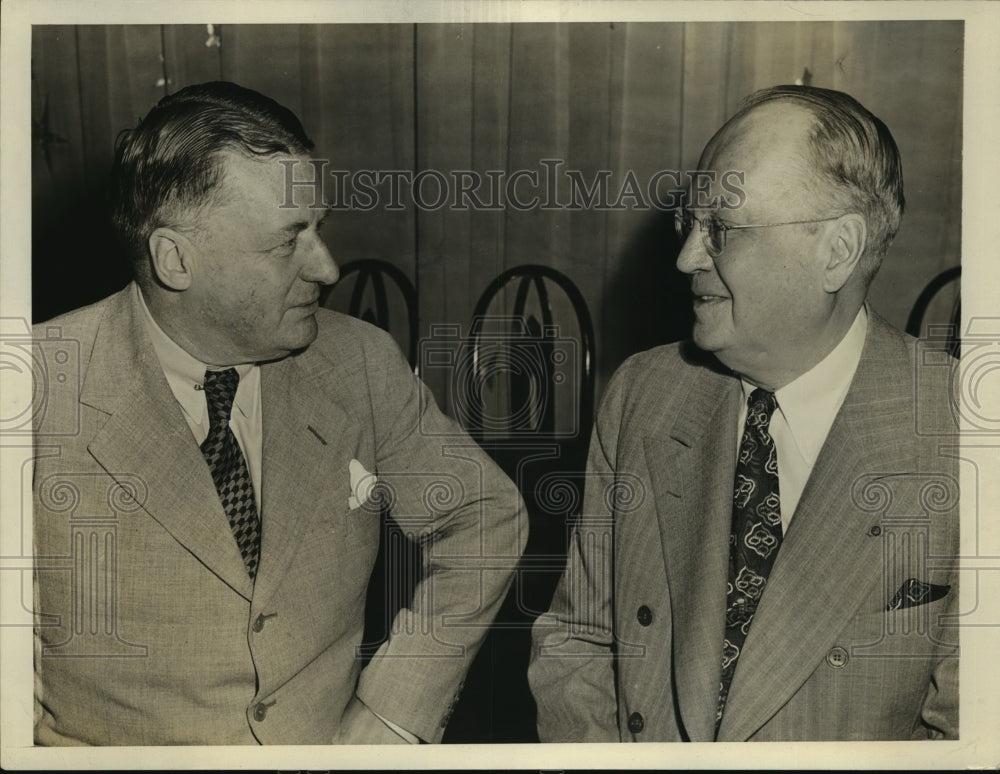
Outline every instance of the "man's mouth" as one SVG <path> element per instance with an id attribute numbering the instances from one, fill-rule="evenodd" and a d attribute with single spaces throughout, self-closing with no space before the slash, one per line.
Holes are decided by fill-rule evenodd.
<path id="1" fill-rule="evenodd" d="M 705 303 L 725 300 L 729 297 L 710 294 L 694 294 L 694 301 L 697 303 Z"/>

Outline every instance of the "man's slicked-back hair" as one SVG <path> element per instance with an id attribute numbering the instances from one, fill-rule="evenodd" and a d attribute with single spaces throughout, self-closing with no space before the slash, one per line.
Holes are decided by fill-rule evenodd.
<path id="1" fill-rule="evenodd" d="M 810 148 L 816 171 L 831 193 L 833 207 L 839 214 L 858 213 L 865 218 L 868 232 L 865 252 L 860 262 L 865 281 L 870 282 L 877 272 L 883 258 L 898 230 L 905 204 L 901 160 L 895 141 L 885 124 L 849 95 L 838 91 L 807 86 L 783 85 L 760 90 L 747 97 L 735 119 L 763 104 L 779 101 L 795 103 L 809 110 L 814 119 Z"/>
<path id="2" fill-rule="evenodd" d="M 218 81 L 189 86 L 160 100 L 135 128 L 120 133 L 116 145 L 109 189 L 112 221 L 140 279 L 148 273 L 149 235 L 160 226 L 182 227 L 189 213 L 213 201 L 223 176 L 220 154 L 229 151 L 253 158 L 278 155 L 305 155 L 314 147 L 298 118 L 288 109 L 260 93 L 229 82 Z"/>

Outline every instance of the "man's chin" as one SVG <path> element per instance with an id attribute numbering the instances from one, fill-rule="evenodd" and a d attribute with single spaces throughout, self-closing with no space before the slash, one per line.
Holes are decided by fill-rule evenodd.
<path id="1" fill-rule="evenodd" d="M 717 352 L 724 347 L 721 337 L 715 327 L 699 321 L 696 319 L 692 329 L 692 338 L 695 344 L 701 349 L 707 352 Z"/>
<path id="2" fill-rule="evenodd" d="M 294 345 L 291 350 L 296 351 L 301 350 L 307 347 L 317 338 L 318 332 L 318 324 L 314 314 L 300 320 L 296 327 L 295 335 L 290 338 L 290 342 Z"/>
<path id="3" fill-rule="evenodd" d="M 269 356 L 263 358 L 257 362 L 271 362 L 280 360 L 294 353 L 304 350 L 318 337 L 318 327 L 314 315 L 295 322 L 295 326 L 285 332 L 270 350 Z"/>

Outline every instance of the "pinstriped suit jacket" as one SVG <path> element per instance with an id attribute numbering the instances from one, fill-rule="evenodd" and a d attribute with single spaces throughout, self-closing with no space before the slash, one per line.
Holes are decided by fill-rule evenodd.
<path id="1" fill-rule="evenodd" d="M 304 351 L 262 367 L 263 446 L 261 559 L 255 584 L 251 584 L 204 460 L 172 394 L 143 327 L 132 287 L 101 302 L 36 327 L 38 339 L 58 340 L 71 357 L 60 366 L 69 378 L 53 384 L 36 436 L 34 522 L 37 576 L 37 740 L 44 743 L 133 744 L 330 743 L 354 690 L 372 710 L 428 741 L 439 740 L 466 671 L 509 585 L 524 537 L 516 488 L 458 427 L 440 413 L 386 333 L 351 318 L 319 310 L 319 338 Z M 425 543 L 427 579 L 418 587 L 412 610 L 401 610 L 392 636 L 362 673 L 356 651 L 362 636 L 366 590 L 380 539 L 379 510 L 373 503 L 353 507 L 349 465 L 355 459 L 391 490 L 394 514 Z"/>
<path id="2" fill-rule="evenodd" d="M 857 373 L 810 477 L 782 545 L 738 663 L 718 737 L 719 741 L 903 739 L 958 736 L 958 690 L 957 613 L 958 488 L 954 454 L 958 439 L 949 399 L 950 363 L 915 357 L 913 341 L 873 314 Z M 583 517 L 573 534 L 568 564 L 549 613 L 536 621 L 529 678 L 538 707 L 542 741 L 711 741 L 720 679 L 737 416 L 741 394 L 738 379 L 689 344 L 661 347 L 633 357 L 616 373 L 602 405 L 591 448 Z M 940 599 L 892 611 L 885 610 L 897 590 L 910 578 L 949 589 Z"/>

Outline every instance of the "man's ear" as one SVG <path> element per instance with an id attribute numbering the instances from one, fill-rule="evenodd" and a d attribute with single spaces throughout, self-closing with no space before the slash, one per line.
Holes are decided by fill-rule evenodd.
<path id="1" fill-rule="evenodd" d="M 824 292 L 832 293 L 838 292 L 854 274 L 863 255 L 867 244 L 867 226 L 863 217 L 856 213 L 850 213 L 839 217 L 830 235 L 829 252 L 826 261 L 823 285 Z"/>
<path id="2" fill-rule="evenodd" d="M 166 287 L 178 291 L 186 290 L 192 283 L 191 260 L 194 245 L 181 233 L 168 227 L 161 227 L 154 230 L 148 240 L 154 276 Z"/>

